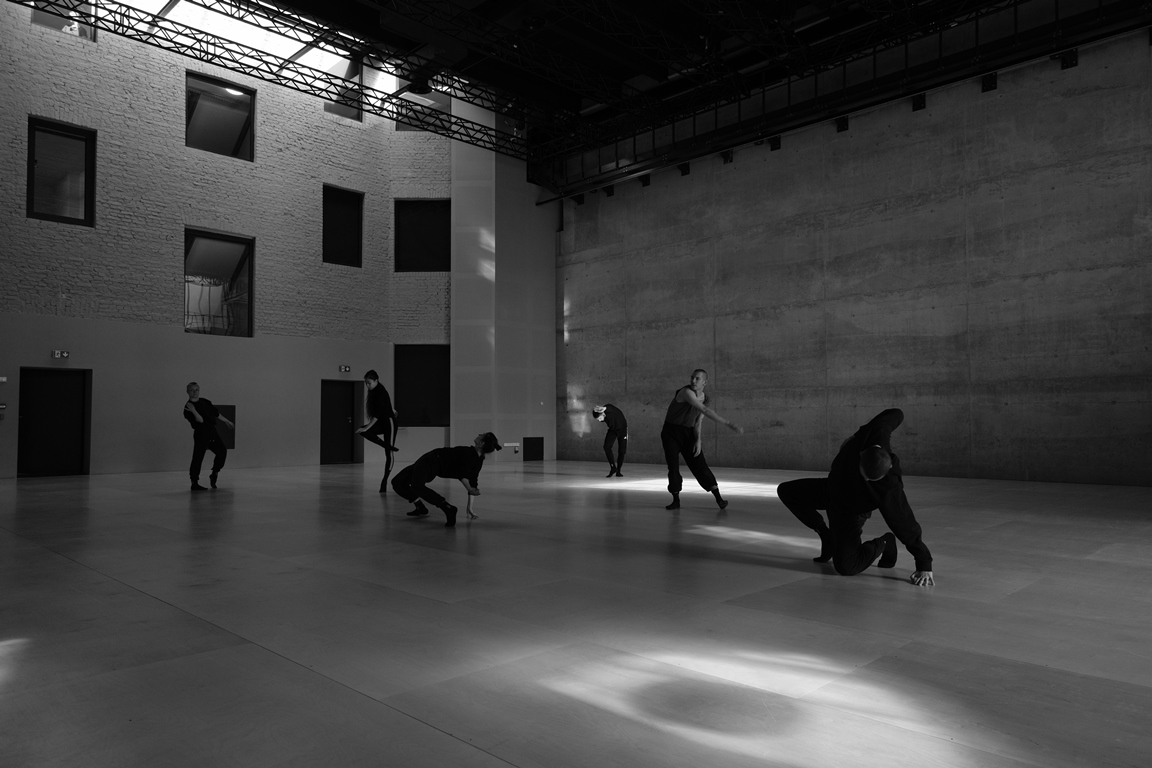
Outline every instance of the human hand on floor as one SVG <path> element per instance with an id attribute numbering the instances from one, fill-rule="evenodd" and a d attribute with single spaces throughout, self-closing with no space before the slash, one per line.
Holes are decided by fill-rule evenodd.
<path id="1" fill-rule="evenodd" d="M 934 584 L 933 571 L 916 571 L 911 575 L 910 580 L 914 585 L 921 586 L 933 586 Z"/>

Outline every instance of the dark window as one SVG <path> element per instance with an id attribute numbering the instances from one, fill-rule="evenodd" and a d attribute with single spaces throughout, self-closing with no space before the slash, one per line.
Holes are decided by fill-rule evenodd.
<path id="1" fill-rule="evenodd" d="M 96 131 L 29 117 L 29 138 L 27 208 L 29 217 L 94 227 Z"/>
<path id="2" fill-rule="evenodd" d="M 255 91 L 212 78 L 188 73 L 186 79 L 186 146 L 247 160 L 253 160 L 254 107 Z"/>
<path id="3" fill-rule="evenodd" d="M 360 95 L 363 84 L 362 67 L 360 62 L 355 60 L 342 60 L 327 71 L 351 82 L 341 92 L 342 100 L 337 102 L 324 102 L 324 111 L 333 114 L 353 120 L 362 121 L 362 112 L 360 108 Z"/>
<path id="4" fill-rule="evenodd" d="M 322 257 L 324 262 L 354 267 L 362 267 L 362 227 L 364 194 L 331 186 L 323 185 L 323 231 L 322 236 L 323 246 Z"/>
<path id="5" fill-rule="evenodd" d="M 397 422 L 400 427 L 420 427 L 424 426 L 443 427 L 450 426 L 450 345 L 439 344 L 403 345 L 394 346 L 394 369 L 395 399 L 394 406 L 398 413 Z"/>
<path id="6" fill-rule="evenodd" d="M 451 272 L 451 200 L 395 200 L 395 272 Z"/>
<path id="7" fill-rule="evenodd" d="M 80 20 L 84 15 L 92 15 L 92 3 L 81 3 L 77 10 L 61 11 L 67 14 L 67 17 L 59 16 L 37 9 L 32 10 L 31 21 L 35 24 L 58 30 L 66 34 L 74 35 L 89 40 L 95 40 L 95 28 L 89 25 L 81 23 Z"/>
<path id="8" fill-rule="evenodd" d="M 451 114 L 451 97 L 435 91 L 431 91 L 426 94 L 418 94 L 406 92 L 401 96 L 413 104 L 412 112 L 417 115 L 440 113 Z M 395 122 L 396 131 L 415 131 L 420 132 L 425 130 L 399 122 Z M 409 84 L 405 81 L 398 79 L 398 85 L 403 86 Z"/>
<path id="9" fill-rule="evenodd" d="M 253 239 L 190 230 L 186 230 L 185 241 L 185 331 L 191 333 L 252 337 L 252 281 L 254 243 Z"/>

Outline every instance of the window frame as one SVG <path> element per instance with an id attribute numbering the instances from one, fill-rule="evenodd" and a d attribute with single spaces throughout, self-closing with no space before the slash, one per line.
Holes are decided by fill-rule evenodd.
<path id="1" fill-rule="evenodd" d="M 62 34 L 67 34 L 96 43 L 97 27 L 84 23 L 73 17 L 64 17 L 44 10 L 33 5 L 29 19 L 31 24 L 53 30 Z M 38 18 L 38 14 L 42 16 L 50 16 L 68 22 L 77 24 L 79 29 L 86 30 L 73 35 L 52 24 L 46 23 Z M 81 3 L 80 13 L 86 13 L 91 16 L 94 12 L 95 2 Z"/>
<path id="2" fill-rule="evenodd" d="M 398 410 L 397 424 L 401 427 L 419 427 L 450 428 L 452 419 L 451 386 L 451 344 L 418 344 L 393 344 L 393 383 L 394 407 Z M 431 389 L 428 385 L 428 360 L 403 360 L 406 351 L 415 351 L 415 348 L 442 348 L 446 358 L 443 362 L 445 367 L 444 373 L 447 378 L 442 382 L 437 382 L 442 386 L 444 423 L 435 423 L 435 419 L 429 418 L 430 423 L 419 423 L 411 418 L 417 406 L 411 400 L 406 404 L 404 399 L 412 388 L 425 393 Z M 406 379 L 409 374 L 413 377 L 411 382 Z"/>
<path id="3" fill-rule="evenodd" d="M 185 147 L 240 160 L 255 163 L 257 93 L 257 89 L 248 87 L 207 74 L 191 70 L 185 70 Z M 225 89 L 232 89 L 241 91 L 250 97 L 250 108 L 246 124 L 251 137 L 249 142 L 250 146 L 249 156 L 225 153 L 190 144 L 188 130 L 191 114 L 188 109 L 189 81 L 194 79 L 201 80 Z"/>
<path id="4" fill-rule="evenodd" d="M 392 207 L 393 221 L 393 273 L 446 273 L 451 272 L 451 258 L 452 236 L 451 224 L 452 218 L 452 197 L 445 198 L 394 198 Z M 409 266 L 401 267 L 401 227 L 399 211 L 403 204 L 411 203 L 448 203 L 447 233 L 446 237 L 448 250 L 444 269 L 414 269 Z"/>
<path id="5" fill-rule="evenodd" d="M 26 207 L 27 218 L 73 224 L 95 228 L 96 147 L 97 137 L 97 130 L 29 115 L 28 141 Z M 36 135 L 38 131 L 84 140 L 85 152 L 84 172 L 85 176 L 84 206 L 85 214 L 82 218 L 35 212 L 36 170 Z"/>
<path id="6" fill-rule="evenodd" d="M 359 269 L 363 269 L 364 235 L 364 209 L 366 194 L 360 191 L 325 183 L 322 187 L 322 198 L 321 247 L 322 263 Z M 325 232 L 328 226 L 326 197 L 329 189 L 333 190 L 338 193 L 359 196 L 359 237 L 356 244 L 356 254 L 355 263 L 330 259 L 327 247 L 327 238 Z"/>
<path id="7" fill-rule="evenodd" d="M 183 266 L 184 283 L 187 284 L 187 261 L 189 250 L 190 238 L 202 237 L 244 244 L 248 247 L 244 259 L 248 267 L 247 316 L 247 334 L 207 333 L 189 329 L 187 323 L 187 288 L 185 288 L 185 309 L 184 332 L 204 336 L 218 336 L 228 338 L 254 338 L 255 334 L 255 249 L 256 241 L 255 237 L 222 232 L 204 228 L 185 226 L 184 231 Z"/>

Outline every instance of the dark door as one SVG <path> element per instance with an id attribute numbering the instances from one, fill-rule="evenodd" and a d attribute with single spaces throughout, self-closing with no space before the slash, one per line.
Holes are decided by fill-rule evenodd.
<path id="1" fill-rule="evenodd" d="M 17 475 L 22 477 L 88 474 L 90 370 L 21 368 L 18 437 Z"/>
<path id="2" fill-rule="evenodd" d="M 348 381 L 321 380 L 321 439 L 320 464 L 329 464 L 354 463 L 354 451 L 355 429 L 358 425 L 354 424 L 355 406 L 355 383 Z"/>

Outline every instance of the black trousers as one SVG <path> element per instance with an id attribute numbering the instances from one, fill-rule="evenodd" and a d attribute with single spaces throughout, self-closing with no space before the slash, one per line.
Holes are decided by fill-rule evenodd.
<path id="1" fill-rule="evenodd" d="M 394 452 L 391 448 L 393 444 L 389 438 L 394 439 L 393 431 L 389 430 L 389 422 L 382 423 L 378 420 L 371 430 L 360 433 L 361 437 L 384 448 L 386 452 L 386 465 L 384 475 L 381 482 L 381 487 L 384 488 L 391 473 L 394 465 Z"/>
<path id="2" fill-rule="evenodd" d="M 858 514 L 837 512 L 828 509 L 828 478 L 808 478 L 781 483 L 777 489 L 778 498 L 802 524 L 815 531 L 826 526 L 820 509 L 828 512 L 827 526 L 831 531 L 833 543 L 832 562 L 835 569 L 840 575 L 855 575 L 866 569 L 883 554 L 884 544 L 879 538 L 864 542 L 861 537 L 864 524 L 868 518 Z"/>
<path id="3" fill-rule="evenodd" d="M 445 498 L 433 490 L 426 487 L 426 484 L 438 476 L 438 466 L 435 460 L 422 458 L 400 471 L 392 481 L 392 487 L 397 494 L 409 502 L 414 502 L 417 498 L 422 499 L 439 508 L 443 508 L 448 503 Z"/>
<path id="4" fill-rule="evenodd" d="M 614 466 L 619 470 L 622 466 L 626 455 L 628 434 L 626 430 L 613 430 L 609 429 L 606 435 L 604 443 L 604 450 L 609 463 Z M 614 441 L 617 445 L 618 458 L 614 459 L 612 449 Z"/>
<path id="5" fill-rule="evenodd" d="M 211 450 L 214 456 L 211 472 L 214 476 L 224 467 L 227 456 L 227 449 L 218 435 L 214 431 L 206 435 L 194 434 L 194 447 L 189 472 L 192 483 L 198 482 L 202 464 L 206 451 Z"/>
<path id="6" fill-rule="evenodd" d="M 702 488 L 710 492 L 717 487 L 717 480 L 707 464 L 703 451 L 694 457 L 693 452 L 696 440 L 696 434 L 694 428 L 664 423 L 661 435 L 661 440 L 668 469 L 668 490 L 675 495 L 681 491 L 683 481 L 679 469 L 679 457 L 683 457 L 690 471 Z"/>

